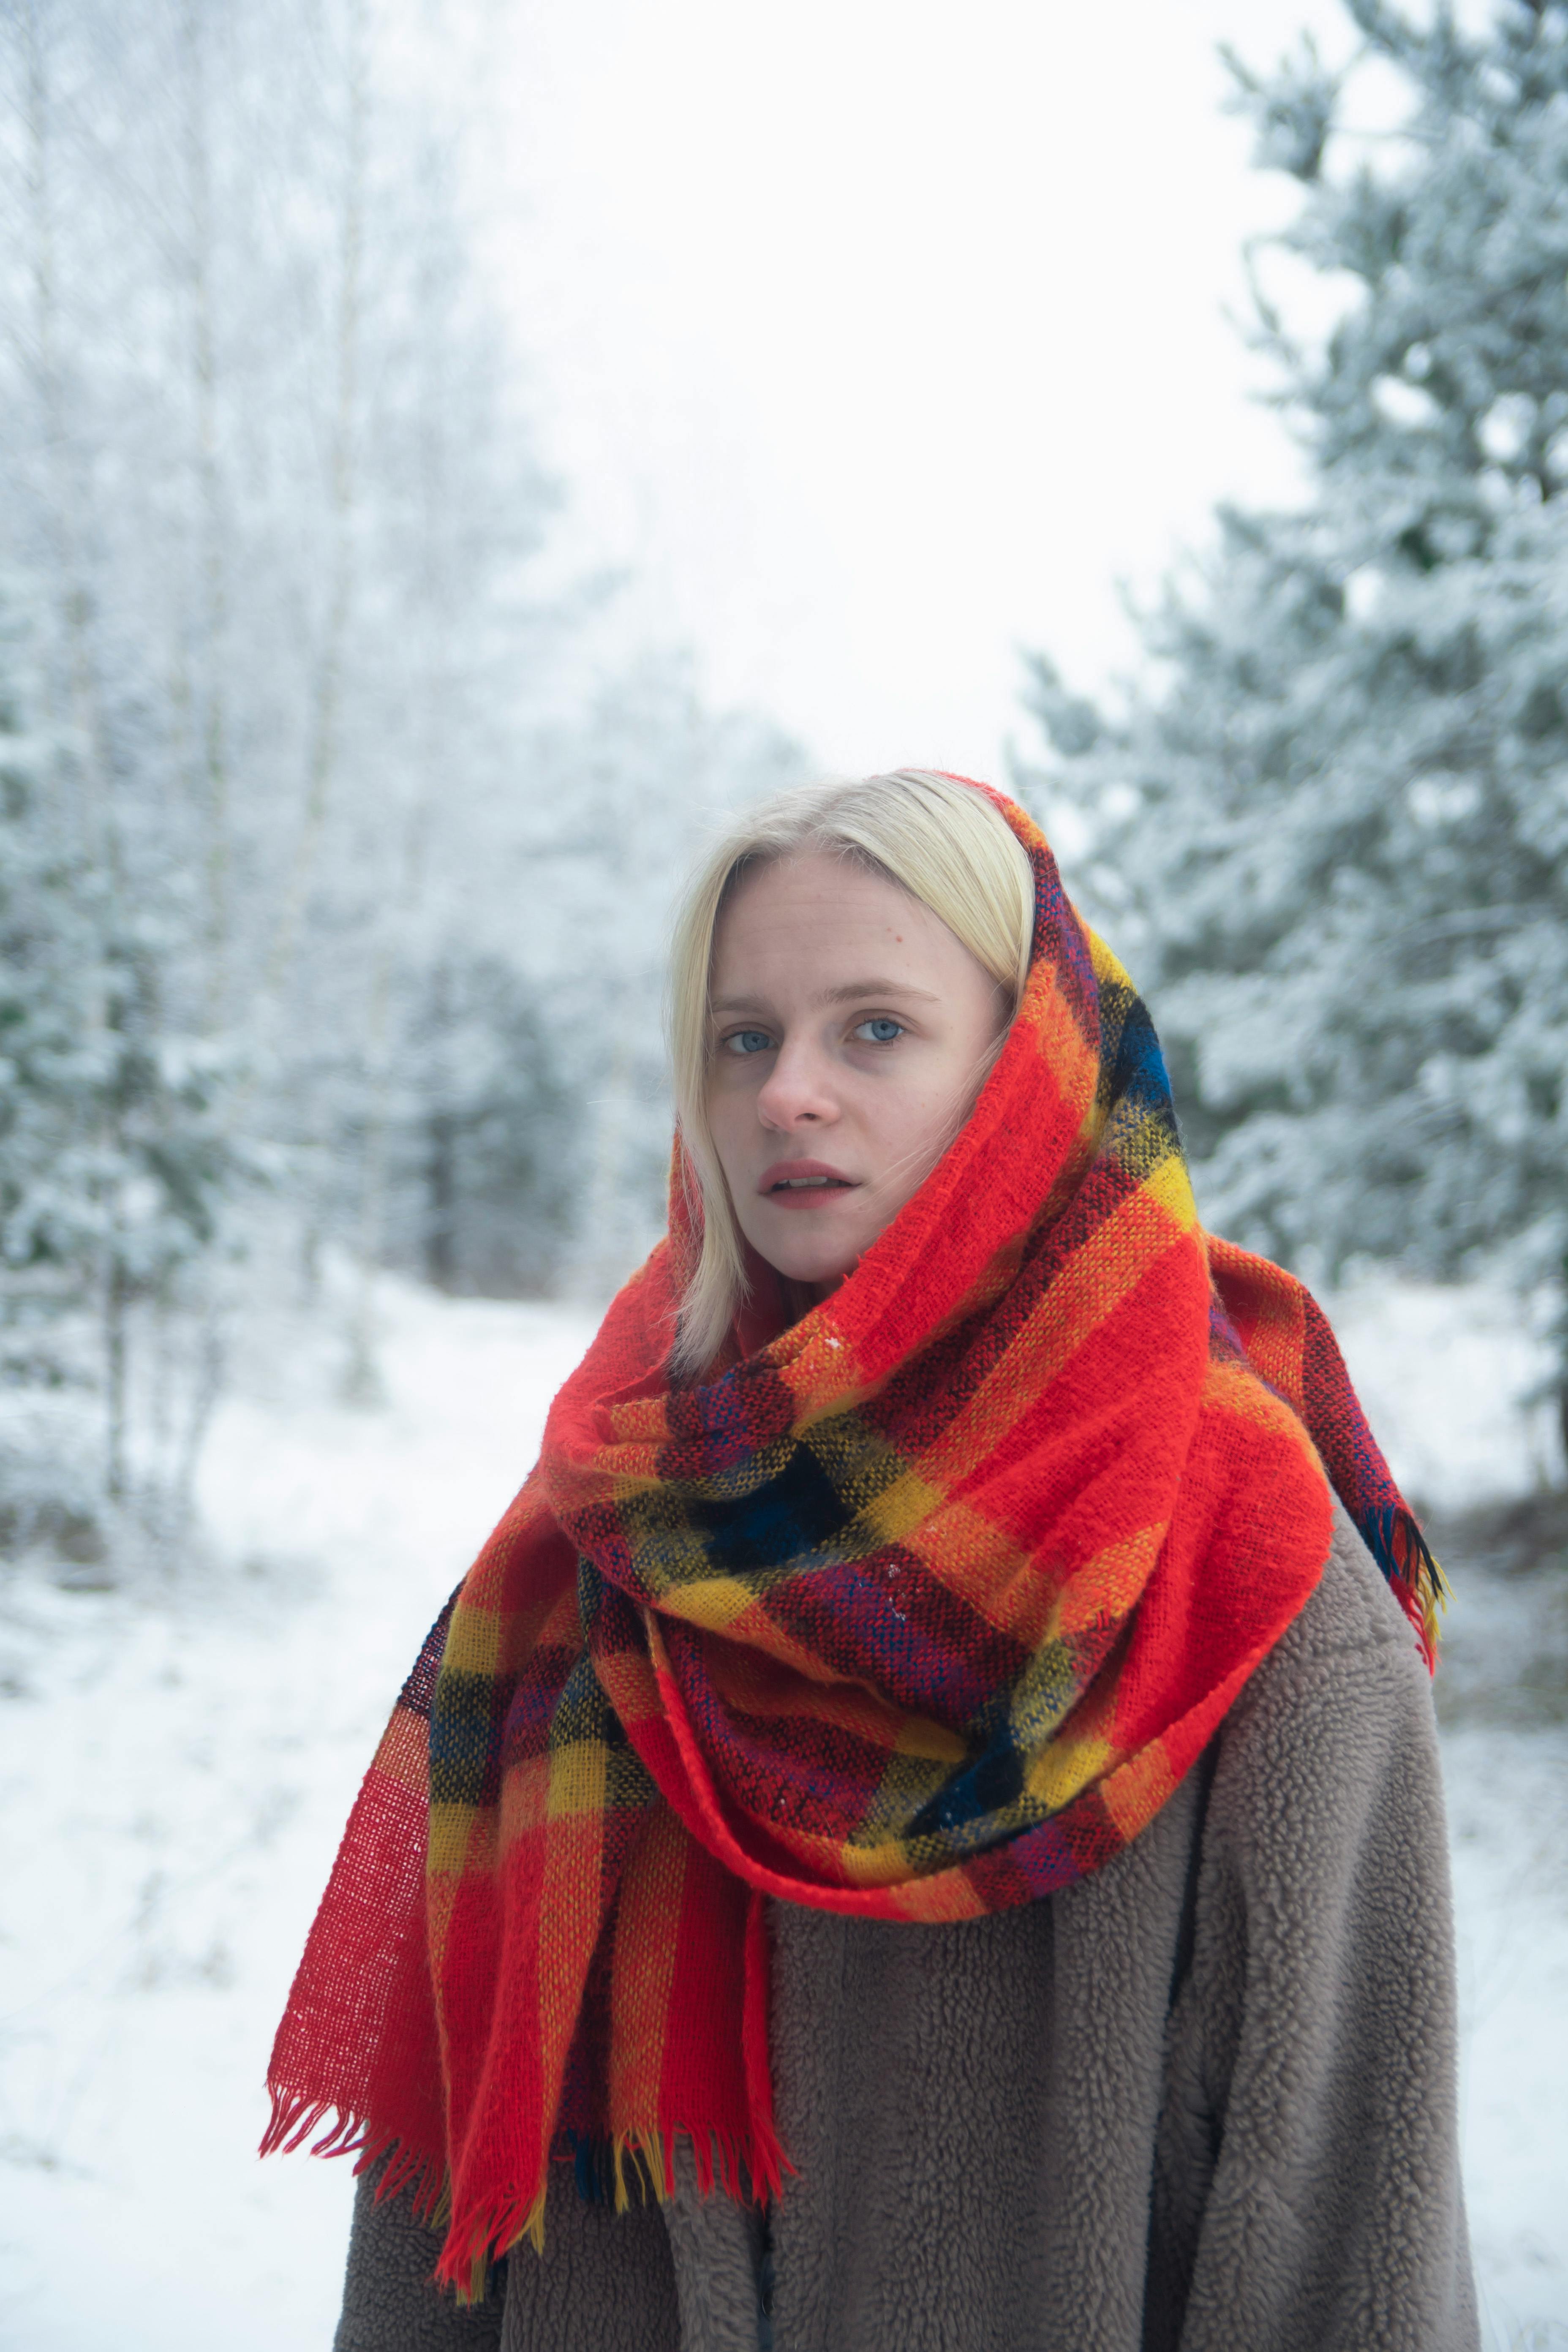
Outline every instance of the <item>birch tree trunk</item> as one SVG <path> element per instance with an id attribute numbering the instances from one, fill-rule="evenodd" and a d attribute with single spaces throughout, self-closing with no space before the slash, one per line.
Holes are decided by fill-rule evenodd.
<path id="1" fill-rule="evenodd" d="M 212 12 L 198 0 L 184 0 L 177 34 L 182 104 L 186 216 L 188 360 L 192 386 L 195 569 L 194 635 L 196 656 L 190 748 L 193 782 L 205 833 L 205 1015 L 210 1034 L 219 1034 L 226 1024 L 230 997 L 232 843 L 225 661 L 228 604 L 226 530 L 219 467 L 217 363 L 214 310 L 215 239 L 209 46 Z"/>
<path id="2" fill-rule="evenodd" d="M 53 602 L 66 697 L 65 712 L 75 738 L 70 765 L 78 780 L 77 827 L 81 845 L 118 886 L 122 875 L 120 846 L 109 796 L 103 716 L 89 635 L 93 601 L 82 550 L 81 455 L 66 394 L 55 193 L 56 156 L 48 15 L 39 0 L 21 0 L 18 15 L 24 58 L 25 126 L 33 318 L 32 367 L 53 543 Z"/>
<path id="3" fill-rule="evenodd" d="M 369 22 L 365 0 L 347 0 L 344 38 L 344 121 L 338 221 L 333 395 L 328 488 L 330 528 L 330 582 L 311 690 L 303 793 L 299 826 L 263 985 L 264 1014 L 274 1020 L 289 993 L 338 768 L 346 647 L 355 584 L 358 433 L 370 86 Z"/>

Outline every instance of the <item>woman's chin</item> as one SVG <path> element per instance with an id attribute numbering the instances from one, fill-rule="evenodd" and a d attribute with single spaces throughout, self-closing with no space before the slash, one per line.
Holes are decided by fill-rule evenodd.
<path id="1" fill-rule="evenodd" d="M 782 1278 L 826 1296 L 836 1287 L 854 1270 L 867 1243 L 848 1251 L 787 1247 L 770 1248 L 753 1243 L 765 1260 Z"/>

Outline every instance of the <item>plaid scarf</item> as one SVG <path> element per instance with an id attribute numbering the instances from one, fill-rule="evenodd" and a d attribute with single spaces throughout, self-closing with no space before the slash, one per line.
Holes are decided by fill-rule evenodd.
<path id="1" fill-rule="evenodd" d="M 677 1149 L 668 1236 L 620 1294 L 549 1414 L 540 1462 L 425 1643 L 356 1802 L 274 2047 L 270 2147 L 391 2152 L 381 2192 L 408 2183 L 447 2226 L 437 2274 L 474 2294 L 491 2258 L 542 2227 L 551 2159 L 574 2158 L 584 2193 L 669 2192 L 674 2136 L 689 2135 L 701 2183 L 752 2196 L 777 2189 L 784 2158 L 772 2125 L 763 1896 L 913 1923 L 958 1921 L 1039 1898 L 1106 1864 L 1158 1812 L 1321 1574 L 1337 1488 L 1430 1653 L 1437 1573 L 1367 1428 L 1326 1321 L 1292 1276 L 1205 1234 L 1198 1222 L 1156 1036 L 1127 975 L 1066 901 L 1049 850 L 1023 811 L 997 797 L 1037 876 L 1034 951 L 1022 1006 L 964 1129 L 836 1295 L 697 1386 L 671 1387 L 662 1371 L 697 1239 L 695 1192 Z"/>

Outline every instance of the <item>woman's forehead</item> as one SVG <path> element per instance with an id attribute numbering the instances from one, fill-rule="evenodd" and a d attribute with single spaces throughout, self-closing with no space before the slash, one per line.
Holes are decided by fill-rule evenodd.
<path id="1" fill-rule="evenodd" d="M 774 863 L 752 878 L 723 910 L 716 931 L 710 976 L 710 1010 L 717 1018 L 775 1008 L 784 999 L 805 1012 L 884 999 L 935 1003 L 965 984 L 974 960 L 935 913 L 890 878 L 843 859 L 820 855 Z"/>
<path id="2" fill-rule="evenodd" d="M 807 850 L 745 872 L 722 905 L 715 929 L 715 960 L 742 953 L 787 951 L 795 942 L 809 949 L 842 936 L 879 935 L 890 948 L 903 948 L 914 939 L 947 929 L 932 912 L 891 877 L 832 854 Z"/>

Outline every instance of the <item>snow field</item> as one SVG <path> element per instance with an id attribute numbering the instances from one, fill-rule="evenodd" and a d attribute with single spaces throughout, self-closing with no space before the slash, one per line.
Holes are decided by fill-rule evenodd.
<path id="1" fill-rule="evenodd" d="M 204 1466 L 201 1502 L 219 1558 L 154 1604 L 21 1579 L 0 1594 L 0 2348 L 45 2352 L 327 2352 L 334 2322 L 351 2186 L 348 2165 L 256 2158 L 269 2040 L 353 1796 L 398 1685 L 432 1617 L 528 1468 L 549 1399 L 591 1335 L 593 1317 L 566 1307 L 447 1301 L 389 1281 L 381 1291 L 385 1403 L 356 1411 L 331 1401 L 337 1349 L 326 1322 L 274 1321 L 218 1420 Z M 1464 2019 L 1467 2187 L 1490 2352 L 1541 2352 L 1568 2338 L 1568 1730 L 1464 1724 L 1446 1734 Z M 1514 1320 L 1485 1297 L 1362 1292 L 1337 1319 L 1399 1475 L 1446 1502 L 1520 1482 L 1540 1441 L 1516 1406 L 1536 1366 Z M 1457 1612 L 1486 1610 L 1480 1585 L 1458 1595 Z"/>
<path id="2" fill-rule="evenodd" d="M 204 1465 L 201 1504 L 225 1550 L 216 1595 L 193 1588 L 155 1610 L 120 1597 L 28 1586 L 0 1622 L 0 1652 L 28 1691 L 0 1717 L 5 1900 L 0 1933 L 0 2151 L 7 2158 L 0 2235 L 0 2344 L 9 2352 L 84 2352 L 111 2342 L 130 2352 L 307 2352 L 331 2338 L 351 2189 L 350 2165 L 257 2159 L 269 2042 L 360 1777 L 425 1631 L 531 1464 L 550 1397 L 591 1336 L 592 1319 L 565 1309 L 444 1302 L 391 1285 L 384 1295 L 388 1403 L 373 1413 L 331 1404 L 332 1353 L 317 1335 L 279 1328 L 261 1378 L 224 1409 Z"/>

